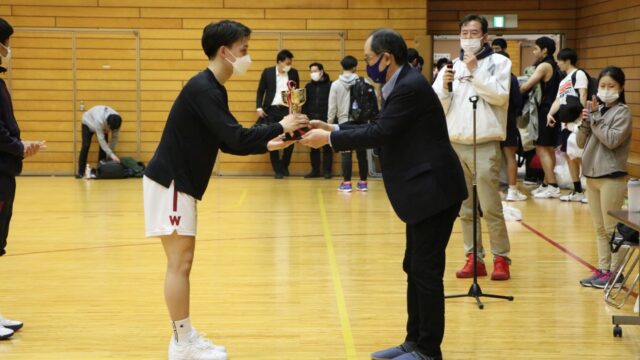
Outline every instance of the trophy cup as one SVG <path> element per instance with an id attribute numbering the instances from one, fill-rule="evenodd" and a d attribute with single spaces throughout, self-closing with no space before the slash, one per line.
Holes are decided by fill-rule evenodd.
<path id="1" fill-rule="evenodd" d="M 281 91 L 282 101 L 288 105 L 290 114 L 297 114 L 301 113 L 302 109 L 302 105 L 306 102 L 306 89 L 297 89 L 295 81 L 289 81 L 287 84 L 288 90 L 284 91 Z M 291 133 L 286 133 L 284 139 L 285 141 L 292 140 L 300 140 L 303 134 L 310 130 L 306 127 L 296 130 Z"/>

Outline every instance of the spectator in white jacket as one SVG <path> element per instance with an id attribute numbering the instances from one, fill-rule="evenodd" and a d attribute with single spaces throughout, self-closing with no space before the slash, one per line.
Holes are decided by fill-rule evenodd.
<path id="1" fill-rule="evenodd" d="M 83 114 L 82 121 L 82 145 L 79 157 L 77 178 L 82 178 L 84 173 L 87 162 L 87 158 L 93 135 L 95 133 L 100 146 L 99 155 L 99 161 L 108 158 L 114 161 L 120 161 L 115 152 L 115 148 L 118 141 L 120 128 L 122 121 L 120 114 L 116 112 L 113 108 L 103 105 L 98 105 L 91 108 Z M 108 144 L 108 133 L 111 132 L 111 142 Z"/>
<path id="2" fill-rule="evenodd" d="M 510 278 L 510 244 L 504 218 L 499 189 L 499 176 L 501 165 L 501 153 L 500 142 L 506 138 L 506 127 L 511 78 L 511 62 L 507 57 L 494 53 L 487 41 L 488 24 L 486 18 L 476 15 L 467 15 L 460 23 L 460 34 L 461 50 L 460 57 L 453 62 L 453 71 L 448 71 L 446 66 L 442 69 L 433 86 L 445 110 L 450 139 L 463 167 L 469 193 L 472 194 L 472 180 L 474 143 L 473 130 L 473 106 L 469 99 L 473 96 L 478 96 L 477 107 L 476 147 L 477 155 L 477 187 L 479 203 L 488 226 L 491 248 L 494 258 L 494 270 L 491 276 L 491 280 L 506 280 Z M 460 213 L 467 261 L 464 267 L 455 274 L 459 278 L 468 278 L 473 276 L 473 266 L 477 266 L 478 276 L 487 276 L 483 259 L 485 254 L 481 238 L 480 221 L 478 221 L 477 241 L 478 251 L 478 264 L 473 264 L 473 199 L 470 195 L 463 203 Z M 449 83 L 452 83 L 452 92 L 449 91 Z"/>
<path id="3" fill-rule="evenodd" d="M 349 116 L 351 102 L 350 93 L 351 88 L 359 78 L 356 72 L 357 68 L 357 59 L 349 55 L 340 60 L 343 71 L 338 80 L 333 82 L 330 89 L 328 111 L 328 123 L 332 124 L 336 123 L 341 124 L 351 120 Z M 352 186 L 351 180 L 352 174 L 352 151 L 346 151 L 341 153 L 341 160 L 343 180 L 339 186 L 337 191 L 346 192 L 352 192 Z M 355 151 L 358 162 L 359 175 L 360 179 L 356 187 L 359 191 L 368 191 L 368 186 L 367 181 L 368 169 L 367 154 L 365 149 Z"/>

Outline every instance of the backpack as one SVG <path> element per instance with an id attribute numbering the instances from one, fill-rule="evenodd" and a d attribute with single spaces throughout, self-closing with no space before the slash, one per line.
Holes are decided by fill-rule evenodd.
<path id="1" fill-rule="evenodd" d="M 143 162 L 137 161 L 131 157 L 123 157 L 120 159 L 125 171 L 126 177 L 134 177 L 141 178 L 144 174 L 145 166 Z"/>
<path id="2" fill-rule="evenodd" d="M 349 121 L 366 122 L 375 119 L 379 112 L 377 95 L 376 95 L 375 90 L 372 85 L 366 82 L 363 77 L 359 77 L 351 87 L 350 90 Z"/>
<path id="3" fill-rule="evenodd" d="M 570 95 L 566 96 L 566 104 L 560 106 L 560 108 L 556 114 L 557 119 L 561 122 L 566 123 L 572 122 L 579 118 L 584 106 L 580 103 L 580 95 L 579 90 L 574 88 L 574 90 L 577 96 L 572 96 Z M 571 81 L 572 87 L 576 85 L 578 71 L 582 71 L 586 76 L 588 81 L 587 96 L 587 100 L 597 93 L 597 80 L 589 76 L 587 72 L 581 69 L 577 69 L 571 76 Z"/>
<path id="4" fill-rule="evenodd" d="M 120 162 L 115 161 L 111 161 L 101 160 L 97 168 L 97 179 L 121 179 L 125 178 L 125 170 L 123 166 Z"/>

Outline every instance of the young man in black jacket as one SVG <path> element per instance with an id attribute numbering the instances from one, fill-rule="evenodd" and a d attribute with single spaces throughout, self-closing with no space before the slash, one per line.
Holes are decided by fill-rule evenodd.
<path id="1" fill-rule="evenodd" d="M 309 119 L 314 119 L 326 122 L 327 120 L 329 95 L 331 86 L 329 75 L 324 72 L 324 66 L 320 63 L 315 62 L 309 65 L 311 81 L 305 86 L 306 92 L 306 101 L 303 107 L 303 113 L 307 115 Z M 333 152 L 330 146 L 326 145 L 320 149 L 310 149 L 310 157 L 312 168 L 311 172 L 305 175 L 305 178 L 315 178 L 323 176 L 327 179 L 331 179 Z M 322 173 L 321 171 L 321 149 L 323 154 L 323 160 Z"/>
<path id="2" fill-rule="evenodd" d="M 242 127 L 230 113 L 225 83 L 233 73 L 241 75 L 246 72 L 251 62 L 247 51 L 251 30 L 240 23 L 225 20 L 205 26 L 202 38 L 202 47 L 209 60 L 209 66 L 189 80 L 176 99 L 168 117 L 159 145 L 146 170 L 143 182 L 146 233 L 147 237 L 160 237 L 167 257 L 167 268 L 165 284 L 165 299 L 172 321 L 173 333 L 169 348 L 169 360 L 188 359 L 227 360 L 226 350 L 200 337 L 191 325 L 189 317 L 189 276 L 194 256 L 196 229 L 196 201 L 202 198 L 211 176 L 218 150 L 237 155 L 259 154 L 288 147 L 292 142 L 283 142 L 280 135 L 309 125 L 305 115 L 286 115 L 280 122 L 248 129 Z"/>
<path id="3" fill-rule="evenodd" d="M 289 113 L 289 109 L 286 103 L 284 103 L 280 92 L 288 90 L 288 82 L 293 81 L 296 87 L 300 89 L 300 82 L 298 73 L 296 69 L 292 68 L 293 54 L 288 50 L 284 49 L 278 52 L 276 59 L 276 65 L 271 67 L 265 68 L 262 73 L 257 91 L 256 107 L 256 111 L 259 118 L 265 119 L 267 123 L 276 123 Z M 281 179 L 285 176 L 289 176 L 289 168 L 294 146 L 284 148 L 282 158 L 279 151 L 270 151 L 270 158 L 276 179 Z"/>
<path id="4" fill-rule="evenodd" d="M 27 141 L 21 140 L 19 127 L 14 115 L 11 97 L 4 80 L 0 78 L 0 256 L 5 254 L 16 189 L 16 176 L 22 172 L 23 159 L 34 155 L 41 149 L 46 148 L 46 143 L 42 141 Z M 0 73 L 4 73 L 11 56 L 10 38 L 13 33 L 13 27 L 0 17 Z M 6 339 L 12 336 L 14 332 L 21 328 L 23 324 L 18 321 L 6 319 L 0 314 L 0 339 Z"/>

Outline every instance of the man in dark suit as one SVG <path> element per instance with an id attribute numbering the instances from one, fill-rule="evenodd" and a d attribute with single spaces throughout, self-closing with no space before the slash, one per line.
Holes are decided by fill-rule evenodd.
<path id="1" fill-rule="evenodd" d="M 258 117 L 264 119 L 268 123 L 276 123 L 282 120 L 283 117 L 289 114 L 289 110 L 287 104 L 282 101 L 281 91 L 288 90 L 288 81 L 294 81 L 297 88 L 300 88 L 299 76 L 297 70 L 292 67 L 293 54 L 289 50 L 283 49 L 277 54 L 276 65 L 264 69 L 261 76 L 257 92 L 256 107 Z M 270 151 L 270 158 L 276 179 L 281 179 L 285 176 L 289 176 L 289 166 L 293 150 L 293 145 L 283 150 L 283 154 L 281 159 L 279 151 Z"/>
<path id="2" fill-rule="evenodd" d="M 443 278 L 445 266 L 445 251 L 454 223 L 462 202 L 468 195 L 460 162 L 450 143 L 443 109 L 433 89 L 421 74 L 411 69 L 407 62 L 407 46 L 401 35 L 390 29 L 378 29 L 365 42 L 365 58 L 368 76 L 374 81 L 385 84 L 382 89 L 383 99 L 382 112 L 374 123 L 359 125 L 334 125 L 316 121 L 311 122 L 312 131 L 306 133 L 300 143 L 316 148 L 328 143 L 337 151 L 382 147 L 381 161 L 384 184 L 390 201 L 397 215 L 406 225 L 406 248 L 403 267 L 408 276 L 407 300 L 408 314 L 406 341 L 401 345 L 371 354 L 373 359 L 442 359 L 440 347 L 444 332 L 444 295 Z"/>

